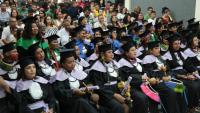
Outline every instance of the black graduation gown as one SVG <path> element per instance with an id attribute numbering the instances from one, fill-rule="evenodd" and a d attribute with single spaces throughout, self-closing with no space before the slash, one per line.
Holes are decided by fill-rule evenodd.
<path id="1" fill-rule="evenodd" d="M 15 91 L 15 89 L 16 83 L 19 78 L 18 73 L 18 69 L 20 68 L 16 65 L 15 64 L 15 62 L 12 64 L 16 66 L 12 67 L 14 68 L 10 71 L 6 71 L 6 69 L 7 68 L 3 67 L 0 67 L 0 76 L 7 82 L 10 87 L 11 93 L 8 93 L 4 91 L 5 90 L 0 87 L 0 113 L 19 113 L 23 112 L 21 108 L 22 108 L 21 103 L 20 105 L 21 99 L 20 95 Z M 4 70 L 3 68 L 4 68 L 5 68 Z"/>
<path id="2" fill-rule="evenodd" d="M 70 82 L 68 78 L 69 75 L 67 75 L 64 69 L 60 69 L 55 77 L 55 81 L 53 83 L 53 87 L 55 95 L 55 96 L 58 100 L 60 105 L 61 113 L 97 113 L 97 110 L 91 105 L 88 96 L 90 95 L 86 95 L 82 97 L 78 96 L 76 96 L 73 92 L 73 91 L 70 86 Z M 86 76 L 88 75 L 82 71 L 79 70 L 78 72 L 77 69 L 74 73 L 77 75 L 75 76 L 82 76 L 84 77 L 80 80 L 76 79 L 80 83 L 84 81 L 85 82 L 87 82 L 88 81 L 83 79 L 88 79 L 83 76 Z M 71 72 L 72 76 L 74 76 L 73 72 L 72 74 Z"/>
<path id="3" fill-rule="evenodd" d="M 114 93 L 118 93 L 117 83 L 112 84 L 110 83 L 116 82 L 118 81 L 118 77 L 110 76 L 110 75 L 106 70 L 105 66 L 103 64 L 100 60 L 98 60 L 91 66 L 89 74 L 89 78 L 92 84 L 100 86 L 100 90 L 99 90 L 95 93 L 98 93 L 100 97 L 100 104 L 105 107 L 109 109 L 109 112 L 120 113 L 124 113 L 124 110 L 120 103 L 116 101 L 113 97 Z M 117 69 L 119 68 L 119 64 L 115 61 L 113 61 Z M 105 85 L 105 84 L 109 84 L 110 85 Z"/>
<path id="4" fill-rule="evenodd" d="M 147 46 L 140 46 L 137 50 L 137 58 L 142 59 L 145 57 L 148 51 L 148 50 Z"/>
<path id="5" fill-rule="evenodd" d="M 136 59 L 135 65 L 131 64 L 127 59 L 124 58 L 120 59 L 118 63 L 119 63 L 121 67 L 119 68 L 119 72 L 124 74 L 123 75 L 122 77 L 121 77 L 123 81 L 126 81 L 130 75 L 133 78 L 130 84 L 131 86 L 131 97 L 134 101 L 133 102 L 133 113 L 148 113 L 148 106 L 149 102 L 148 102 L 149 100 L 147 96 L 141 91 L 140 86 L 142 83 L 142 75 L 145 73 L 142 71 L 142 67 L 139 67 L 139 66 L 141 62 L 139 59 Z M 138 67 L 139 69 L 136 68 Z"/>
<path id="6" fill-rule="evenodd" d="M 21 78 L 17 84 L 17 88 L 16 86 L 17 92 L 19 92 L 22 97 L 22 104 L 27 106 L 32 111 L 34 112 L 32 113 L 40 113 L 45 111 L 46 107 L 42 107 L 35 109 L 30 108 L 29 105 L 36 103 L 40 101 L 44 101 L 44 102 L 49 105 L 48 106 L 49 109 L 53 108 L 54 110 L 55 106 L 55 100 L 53 92 L 51 87 L 47 80 L 41 77 L 37 76 L 35 80 L 22 80 Z M 30 86 L 28 82 L 31 82 L 29 81 L 33 81 L 37 83 L 38 83 L 42 91 L 42 95 L 38 98 L 34 98 L 30 92 Z M 38 91 L 38 89 L 33 89 L 36 91 Z M 34 92 L 37 93 L 39 92 Z"/>
<path id="7" fill-rule="evenodd" d="M 194 107 L 198 106 L 198 101 L 200 97 L 199 98 L 200 94 L 200 80 L 196 80 L 192 81 L 190 80 L 182 79 L 178 76 L 184 75 L 188 75 L 187 74 L 195 71 L 196 69 L 193 65 L 191 61 L 192 60 L 189 60 L 185 54 L 180 51 L 180 53 L 178 55 L 181 60 L 182 61 L 182 65 L 180 62 L 177 61 L 180 61 L 180 60 L 177 60 L 176 55 L 175 57 L 175 52 L 172 52 L 168 51 L 167 53 L 163 55 L 163 57 L 166 61 L 169 66 L 169 67 L 176 77 L 177 78 L 181 80 L 181 82 L 182 80 L 185 86 L 186 86 L 188 94 L 187 92 L 187 94 L 189 107 Z"/>
<path id="8" fill-rule="evenodd" d="M 37 70 L 36 68 L 37 72 L 37 75 L 42 77 L 48 80 L 50 80 L 52 76 L 53 76 L 57 73 L 56 72 L 53 66 L 52 60 L 51 62 L 50 60 L 45 58 L 43 61 L 44 61 L 45 65 L 47 65 L 52 68 L 51 73 L 49 74 L 47 74 L 42 71 L 42 68 L 45 68 L 41 66 L 40 65 L 37 61 L 36 64 L 36 66 Z M 54 71 L 52 70 L 54 69 Z M 52 74 L 52 75 L 51 76 L 51 74 Z"/>
<path id="9" fill-rule="evenodd" d="M 188 61 L 192 63 L 190 64 L 193 64 L 200 73 L 200 57 L 199 53 L 195 53 L 195 52 L 190 49 L 192 48 L 187 48 L 184 52 L 184 54 L 188 57 Z"/>
<path id="10" fill-rule="evenodd" d="M 122 51 L 121 53 L 120 49 L 117 49 L 114 53 L 114 58 L 117 62 L 118 61 L 122 58 Z"/>
<path id="11" fill-rule="evenodd" d="M 179 110 L 179 103 L 183 102 L 182 99 L 178 99 L 177 97 L 178 97 L 176 93 L 173 90 L 166 86 L 164 82 L 160 82 L 160 83 L 153 85 L 152 86 L 159 94 L 161 100 L 163 105 L 164 105 L 165 108 L 168 113 L 184 113 L 187 111 L 185 110 L 183 111 L 181 106 Z M 162 59 L 154 56 L 152 55 L 149 55 L 145 56 L 143 60 L 143 64 L 144 70 L 150 78 L 152 77 L 159 78 L 161 79 L 164 75 L 164 73 L 158 70 L 158 66 L 164 65 L 164 63 Z M 180 101 L 182 102 L 179 102 Z"/>

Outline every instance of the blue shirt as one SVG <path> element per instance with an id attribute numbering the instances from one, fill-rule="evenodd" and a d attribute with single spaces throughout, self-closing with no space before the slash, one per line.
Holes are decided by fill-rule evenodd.
<path id="1" fill-rule="evenodd" d="M 76 47 L 77 45 L 80 50 L 80 57 L 84 59 L 88 58 L 87 57 L 87 53 L 90 53 L 88 52 L 94 49 L 94 45 L 91 43 L 86 43 L 82 40 L 78 39 L 76 39 Z"/>
<path id="2" fill-rule="evenodd" d="M 109 39 L 109 41 L 112 45 L 113 51 L 115 51 L 120 48 L 122 44 L 121 43 L 119 40 L 115 39 L 116 40 Z"/>

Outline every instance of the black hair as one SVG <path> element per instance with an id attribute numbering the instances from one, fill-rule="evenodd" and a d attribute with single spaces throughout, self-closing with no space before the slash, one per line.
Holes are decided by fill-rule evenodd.
<path id="1" fill-rule="evenodd" d="M 29 22 L 31 23 L 26 23 L 24 29 L 23 33 L 22 34 L 22 38 L 26 39 L 30 39 L 31 38 L 32 30 L 32 25 L 35 24 L 38 26 L 36 23 L 37 22 Z M 36 37 L 39 41 L 41 39 L 41 35 L 38 31 L 38 35 L 37 33 Z"/>
<path id="2" fill-rule="evenodd" d="M 128 24 L 129 23 L 128 20 L 129 15 L 131 18 L 131 15 L 130 14 L 126 14 L 124 18 L 123 17 L 123 22 L 124 24 Z"/>

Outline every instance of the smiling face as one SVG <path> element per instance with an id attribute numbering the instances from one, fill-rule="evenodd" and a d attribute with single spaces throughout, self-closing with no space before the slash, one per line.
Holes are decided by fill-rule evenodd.
<path id="1" fill-rule="evenodd" d="M 35 22 L 34 24 L 33 22 L 32 27 L 32 35 L 35 36 L 38 34 L 38 27 Z"/>

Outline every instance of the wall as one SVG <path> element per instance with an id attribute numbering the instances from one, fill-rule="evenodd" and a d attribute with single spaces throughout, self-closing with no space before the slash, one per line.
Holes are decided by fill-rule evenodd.
<path id="1" fill-rule="evenodd" d="M 195 18 L 197 18 L 197 20 L 200 20 L 200 0 L 196 0 L 196 7 L 195 14 Z"/>
<path id="2" fill-rule="evenodd" d="M 136 0 L 131 0 L 132 2 L 131 8 L 134 9 L 132 8 L 136 5 L 140 5 L 142 9 L 143 12 L 146 13 L 147 7 L 150 6 L 154 7 L 157 13 L 157 16 L 161 16 L 162 7 L 166 6 L 171 9 L 173 15 L 177 21 L 183 20 L 185 21 L 191 18 L 195 17 L 195 12 L 196 0 Z M 199 5 L 200 4 L 200 0 L 198 0 L 196 1 L 199 1 Z"/>

